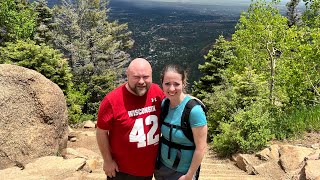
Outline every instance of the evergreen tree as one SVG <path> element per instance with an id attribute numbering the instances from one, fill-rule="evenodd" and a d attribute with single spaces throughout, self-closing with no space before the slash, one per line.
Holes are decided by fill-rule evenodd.
<path id="1" fill-rule="evenodd" d="M 204 58 L 205 58 L 205 62 L 203 65 L 199 65 L 199 70 L 205 75 L 203 76 L 202 76 L 198 82 L 195 82 L 192 90 L 192 94 L 201 99 L 203 99 L 206 93 L 212 93 L 214 92 L 214 88 L 212 87 L 216 86 L 221 85 L 223 80 L 222 74 L 225 69 L 226 69 L 228 64 L 231 59 L 236 58 L 233 54 L 232 47 L 229 42 L 226 41 L 223 36 L 219 36 L 212 48 Z"/>
<path id="2" fill-rule="evenodd" d="M 299 5 L 300 1 L 301 0 L 289 0 L 291 1 L 286 4 L 287 8 L 287 11 L 288 25 L 290 27 L 294 25 L 299 25 L 300 17 L 297 11 L 297 6 Z"/>
<path id="3" fill-rule="evenodd" d="M 36 41 L 38 45 L 39 44 L 43 43 L 48 44 L 46 45 L 52 44 L 53 37 L 52 31 L 54 27 L 53 18 L 53 11 L 47 5 L 47 1 L 45 0 L 39 0 L 37 1 L 36 2 L 35 11 L 38 13 L 37 20 L 36 19 L 37 25 L 35 30 L 34 41 Z"/>
<path id="4" fill-rule="evenodd" d="M 34 29 L 36 25 L 36 19 L 37 13 L 33 11 L 31 4 L 27 1 L 20 0 L 1 0 L 0 3 L 0 45 L 6 42 L 12 42 L 18 40 L 33 39 Z"/>
<path id="5" fill-rule="evenodd" d="M 69 56 L 69 63 L 71 66 L 73 73 L 83 80 L 83 74 L 87 77 L 93 75 L 99 75 L 106 69 L 112 68 L 116 69 L 120 67 L 128 61 L 128 55 L 124 52 L 131 47 L 133 42 L 129 39 L 130 32 L 127 31 L 127 24 L 119 24 L 116 22 L 109 22 L 107 14 L 109 10 L 106 8 L 109 1 L 103 0 L 74 0 L 76 1 L 63 0 L 62 5 L 57 8 L 55 12 L 55 21 L 57 24 L 55 31 L 55 38 L 54 42 L 57 48 L 61 49 L 68 58 Z"/>
<path id="6" fill-rule="evenodd" d="M 86 103 L 82 108 L 83 112 L 96 115 L 97 105 L 102 99 L 105 88 L 104 84 L 108 84 L 114 88 L 117 79 L 123 74 L 122 68 L 129 60 L 129 55 L 125 52 L 134 44 L 130 37 L 131 33 L 127 29 L 127 24 L 120 24 L 117 22 L 108 22 L 108 14 L 109 10 L 107 7 L 109 0 L 62 0 L 61 5 L 56 7 L 54 11 L 54 21 L 56 25 L 54 31 L 54 43 L 55 47 L 61 50 L 68 59 L 72 72 L 74 76 L 73 81 L 76 86 L 85 83 L 87 86 L 85 92 L 91 95 Z"/>
<path id="7" fill-rule="evenodd" d="M 55 83 L 66 93 L 71 86 L 71 79 L 72 75 L 70 69 L 66 60 L 62 58 L 63 55 L 57 50 L 55 50 L 50 47 L 43 44 L 38 46 L 33 40 L 23 41 L 19 40 L 15 42 L 7 42 L 4 47 L 0 47 L 0 63 L 5 63 L 14 64 L 28 68 L 36 71 L 40 73 L 50 80 Z"/>

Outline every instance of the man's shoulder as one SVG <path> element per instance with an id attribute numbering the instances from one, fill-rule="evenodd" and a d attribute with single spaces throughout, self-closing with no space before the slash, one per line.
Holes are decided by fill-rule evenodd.
<path id="1" fill-rule="evenodd" d="M 150 87 L 150 89 L 152 89 L 158 91 L 162 91 L 162 90 L 158 84 L 152 83 Z"/>
<path id="2" fill-rule="evenodd" d="M 106 93 L 105 99 L 107 98 L 110 99 L 108 98 L 118 97 L 120 93 L 124 92 L 123 91 L 124 86 L 125 88 L 125 84 L 123 84 L 119 86 L 114 89 L 107 94 Z"/>
<path id="3" fill-rule="evenodd" d="M 151 91 L 149 92 L 153 94 L 161 97 L 161 101 L 165 96 L 162 90 L 159 86 L 158 84 L 151 83 L 153 84 L 151 85 L 149 90 Z"/>

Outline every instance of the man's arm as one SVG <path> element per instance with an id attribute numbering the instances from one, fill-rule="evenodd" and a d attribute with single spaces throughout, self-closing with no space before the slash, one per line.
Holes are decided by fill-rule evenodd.
<path id="1" fill-rule="evenodd" d="M 103 169 L 108 177 L 115 177 L 116 173 L 115 171 L 119 172 L 118 167 L 116 163 L 112 158 L 110 150 L 109 139 L 109 131 L 98 128 L 97 127 L 96 133 L 97 143 L 99 147 L 100 151 L 104 161 L 103 168 Z"/>

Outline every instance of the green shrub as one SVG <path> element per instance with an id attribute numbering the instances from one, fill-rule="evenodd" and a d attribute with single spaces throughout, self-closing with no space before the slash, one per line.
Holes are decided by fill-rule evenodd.
<path id="1" fill-rule="evenodd" d="M 267 145 L 268 141 L 273 138 L 270 128 L 270 117 L 269 113 L 263 104 L 259 103 L 254 103 L 253 105 L 243 110 L 239 110 L 238 112 L 234 114 L 234 121 L 228 124 L 222 123 L 220 127 L 222 133 L 218 135 L 213 138 L 213 147 L 221 156 L 229 155 L 238 151 L 243 152 L 249 152 L 253 151 L 258 150 Z"/>
<path id="2" fill-rule="evenodd" d="M 55 83 L 61 88 L 64 93 L 66 97 L 68 107 L 69 123 L 76 123 L 80 121 L 83 115 L 82 111 L 82 107 L 87 100 L 90 94 L 86 94 L 85 90 L 87 86 L 83 84 L 78 85 L 78 87 L 74 87 L 72 81 L 71 82 L 72 76 L 69 66 L 66 60 L 62 58 L 63 55 L 57 50 L 55 50 L 50 47 L 43 44 L 37 46 L 34 41 L 20 41 L 20 40 L 14 43 L 8 42 L 5 47 L 0 47 L 0 63 L 4 63 L 13 64 L 25 67 L 36 71 L 40 73 L 50 80 Z"/>
<path id="3" fill-rule="evenodd" d="M 240 149 L 238 141 L 240 135 L 239 132 L 241 131 L 237 130 L 232 130 L 232 129 L 234 125 L 235 124 L 221 123 L 219 127 L 221 131 L 221 134 L 216 134 L 218 135 L 214 136 L 212 143 L 210 144 L 213 148 L 218 154 L 220 156 L 228 156 L 236 152 Z"/>
<path id="4" fill-rule="evenodd" d="M 232 115 L 237 111 L 236 106 L 237 102 L 236 99 L 236 95 L 232 88 L 228 88 L 225 90 L 220 90 L 219 87 L 214 87 L 216 88 L 216 92 L 215 93 L 211 93 L 205 94 L 205 99 L 204 97 L 203 101 L 206 105 L 208 109 L 207 117 L 209 138 L 211 139 L 215 135 L 220 133 L 220 129 L 218 128 L 220 123 L 228 122 L 232 121 Z"/>
<path id="5" fill-rule="evenodd" d="M 55 50 L 50 47 L 43 44 L 41 45 L 36 45 L 35 42 L 30 40 L 26 41 L 20 41 L 14 42 L 15 43 L 10 42 L 6 43 L 4 47 L 0 47 L 0 63 L 4 63 L 13 64 L 35 70 L 43 75 L 55 83 L 65 92 L 71 85 L 71 81 L 72 75 L 70 69 L 66 60 L 62 58 L 63 55 L 57 50 Z"/>
<path id="6" fill-rule="evenodd" d="M 73 87 L 69 89 L 68 88 L 67 97 L 68 111 L 69 119 L 69 123 L 74 124 L 78 123 L 83 121 L 82 115 L 83 116 L 85 116 L 82 111 L 84 105 L 87 101 L 90 96 L 90 94 L 88 93 L 86 93 L 87 85 L 84 83 L 82 83 L 77 86 L 78 87 Z"/>

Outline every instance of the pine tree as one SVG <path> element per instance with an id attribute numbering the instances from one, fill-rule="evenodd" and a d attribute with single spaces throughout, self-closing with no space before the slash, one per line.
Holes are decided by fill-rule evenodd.
<path id="1" fill-rule="evenodd" d="M 204 58 L 205 58 L 205 62 L 203 65 L 199 65 L 199 70 L 205 75 L 201 77 L 199 81 L 194 83 L 192 94 L 201 99 L 205 98 L 204 97 L 204 94 L 208 93 L 212 93 L 214 92 L 214 88 L 212 87 L 216 86 L 221 85 L 221 84 L 223 80 L 222 74 L 223 72 L 227 67 L 231 59 L 236 58 L 233 54 L 232 47 L 229 42 L 225 40 L 223 36 L 219 36 L 212 48 Z"/>
<path id="2" fill-rule="evenodd" d="M 45 0 L 40 0 L 36 2 L 35 11 L 38 12 L 37 21 L 36 19 L 37 25 L 35 32 L 34 39 L 37 43 L 38 44 L 44 43 L 48 45 L 52 44 L 52 41 L 53 37 L 52 31 L 54 27 L 53 18 L 53 13 L 51 9 L 47 6 L 47 1 Z"/>
<path id="3" fill-rule="evenodd" d="M 123 65 L 128 61 L 128 54 L 124 52 L 132 46 L 133 42 L 129 37 L 131 33 L 127 31 L 127 24 L 119 24 L 116 22 L 109 22 L 107 14 L 109 9 L 106 8 L 108 4 L 108 0 L 77 0 L 73 1 L 69 0 L 63 0 L 62 5 L 57 8 L 55 14 L 55 22 L 57 23 L 54 42 L 57 48 L 61 49 L 68 58 L 69 56 L 69 63 L 71 66 L 72 70 L 75 75 L 80 75 L 81 80 L 82 79 L 81 75 L 99 75 L 106 69 L 117 69 Z"/>
<path id="4" fill-rule="evenodd" d="M 287 8 L 287 14 L 288 22 L 288 26 L 290 27 L 294 25 L 298 25 L 300 22 L 300 17 L 297 11 L 297 6 L 299 5 L 300 1 L 301 0 L 292 0 L 286 4 Z"/>
<path id="5" fill-rule="evenodd" d="M 0 63 L 5 63 L 14 64 L 35 70 L 43 75 L 55 83 L 66 93 L 68 89 L 71 85 L 71 79 L 72 75 L 68 66 L 66 59 L 62 58 L 63 55 L 57 50 L 53 49 L 45 44 L 37 45 L 34 41 L 30 40 L 24 41 L 19 40 L 15 42 L 7 42 L 4 47 L 0 47 Z"/>
<path id="6" fill-rule="evenodd" d="M 120 24 L 116 21 L 111 23 L 108 19 L 108 14 L 109 10 L 107 7 L 109 0 L 62 0 L 61 5 L 54 8 L 54 20 L 55 24 L 53 45 L 60 50 L 68 58 L 71 69 L 74 76 L 73 81 L 76 86 L 79 85 L 78 89 L 83 89 L 81 84 L 86 84 L 86 88 L 84 92 L 91 94 L 87 102 L 82 108 L 83 112 L 95 115 L 99 104 L 106 92 L 105 90 L 109 90 L 114 87 L 116 82 L 123 73 L 123 66 L 129 62 L 129 54 L 125 52 L 134 44 L 130 37 L 131 33 L 127 29 L 127 24 Z M 104 86 L 109 84 L 109 87 Z"/>

